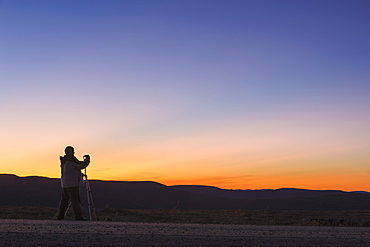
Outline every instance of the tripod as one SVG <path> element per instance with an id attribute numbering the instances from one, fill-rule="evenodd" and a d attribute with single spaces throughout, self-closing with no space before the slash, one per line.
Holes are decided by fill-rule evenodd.
<path id="1" fill-rule="evenodd" d="M 89 219 L 90 221 L 94 221 L 97 220 L 97 219 L 94 202 L 93 201 L 92 193 L 89 181 L 87 176 L 86 167 L 84 173 L 82 173 L 84 183 L 85 189 L 86 187 L 87 199 L 89 214 Z"/>

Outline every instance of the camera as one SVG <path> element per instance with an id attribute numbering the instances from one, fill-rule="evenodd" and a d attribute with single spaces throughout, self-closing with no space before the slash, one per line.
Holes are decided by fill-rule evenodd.
<path id="1" fill-rule="evenodd" d="M 85 161 L 86 159 L 90 160 L 90 156 L 88 155 L 84 155 L 83 157 Z"/>

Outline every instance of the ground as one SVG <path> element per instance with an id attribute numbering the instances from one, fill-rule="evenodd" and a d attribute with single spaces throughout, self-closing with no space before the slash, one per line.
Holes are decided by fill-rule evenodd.
<path id="1" fill-rule="evenodd" d="M 366 227 L 287 226 L 229 225 L 207 224 L 152 223 L 107 222 L 95 221 L 97 222 L 67 220 L 63 221 L 51 220 L 0 219 L 0 246 L 358 246 L 370 246 L 370 229 Z"/>

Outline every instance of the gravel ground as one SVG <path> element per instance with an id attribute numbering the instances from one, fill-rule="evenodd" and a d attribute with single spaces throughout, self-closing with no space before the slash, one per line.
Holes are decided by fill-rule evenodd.
<path id="1" fill-rule="evenodd" d="M 192 224 L 148 223 L 102 222 L 76 221 L 26 220 L 0 219 L 0 246 L 357 246 L 370 246 L 370 228 L 328 227 L 284 226 L 264 226 L 230 225 Z"/>

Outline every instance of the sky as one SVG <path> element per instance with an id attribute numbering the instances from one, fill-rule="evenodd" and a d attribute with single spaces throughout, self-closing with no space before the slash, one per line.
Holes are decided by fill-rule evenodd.
<path id="1" fill-rule="evenodd" d="M 0 0 L 0 172 L 22 176 L 60 177 L 59 156 L 64 155 L 64 148 L 69 145 L 75 148 L 77 159 L 88 153 L 92 161 L 87 170 L 90 179 L 129 181 L 154 181 L 168 185 L 208 185 L 228 189 L 266 189 L 289 188 L 357 190 L 370 190 L 370 2 L 366 0 L 340 0 L 332 1 L 310 0 L 137 0 L 107 1 L 87 0 Z"/>

